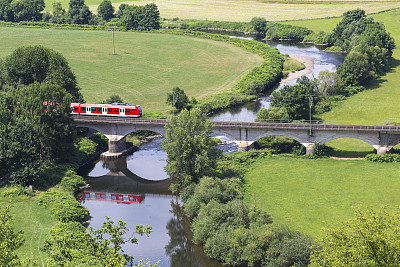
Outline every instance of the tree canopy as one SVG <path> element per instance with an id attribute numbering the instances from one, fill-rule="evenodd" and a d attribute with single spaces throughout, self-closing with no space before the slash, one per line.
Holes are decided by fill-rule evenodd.
<path id="1" fill-rule="evenodd" d="M 178 87 L 174 87 L 176 88 L 173 88 L 172 92 L 167 94 L 167 97 L 166 104 L 170 104 L 172 107 L 176 108 L 178 112 L 188 107 L 189 103 L 189 99 L 184 90 L 183 90 Z"/>
<path id="2" fill-rule="evenodd" d="M 340 227 L 332 229 L 328 229 L 319 246 L 314 246 L 311 258 L 311 266 L 400 266 L 400 241 L 399 237 L 400 233 L 400 207 L 394 211 L 390 211 L 385 208 L 376 210 L 365 210 L 357 209 L 355 218 L 344 224 Z"/>
<path id="3" fill-rule="evenodd" d="M 167 165 L 165 169 L 168 175 L 176 180 L 173 190 L 178 191 L 192 182 L 198 181 L 199 178 L 212 172 L 215 162 L 211 153 L 213 145 L 210 135 L 212 132 L 212 125 L 208 118 L 202 113 L 200 109 L 194 109 L 190 111 L 184 110 L 178 115 L 170 117 L 165 126 L 166 136 L 162 143 L 162 147 L 167 153 Z"/>

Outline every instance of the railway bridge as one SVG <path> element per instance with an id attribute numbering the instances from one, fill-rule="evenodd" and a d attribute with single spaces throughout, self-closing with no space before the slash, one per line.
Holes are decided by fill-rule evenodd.
<path id="1" fill-rule="evenodd" d="M 337 138 L 349 137 L 362 140 L 369 144 L 376 149 L 378 154 L 385 154 L 393 148 L 396 144 L 400 143 L 400 126 L 386 125 L 351 125 L 329 124 L 276 123 L 256 122 L 212 121 L 214 128 L 214 133 L 228 137 L 238 143 L 240 147 L 248 147 L 255 141 L 265 136 L 280 135 L 289 137 L 299 142 L 305 146 L 308 154 L 312 153 L 315 142 L 324 143 Z M 109 140 L 109 149 L 108 153 L 120 153 L 126 149 L 126 135 L 132 132 L 140 130 L 150 130 L 165 136 L 164 126 L 167 120 L 163 119 L 144 119 L 112 117 L 96 117 L 77 115 L 73 115 L 77 127 L 86 127 L 94 129 L 104 134 Z"/>

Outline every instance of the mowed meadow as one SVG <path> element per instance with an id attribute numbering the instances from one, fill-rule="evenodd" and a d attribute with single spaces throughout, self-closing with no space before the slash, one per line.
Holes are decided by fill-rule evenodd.
<path id="1" fill-rule="evenodd" d="M 372 208 L 376 209 L 385 206 L 391 209 L 397 207 L 400 203 L 400 196 L 398 192 L 400 188 L 400 169 L 398 163 L 376 163 L 363 160 L 345 160 L 323 159 L 316 160 L 278 157 L 259 160 L 251 166 L 251 170 L 244 176 L 247 189 L 245 198 L 247 203 L 261 207 L 272 215 L 276 222 L 285 224 L 294 229 L 310 235 L 315 238 L 321 237 L 324 233 L 323 228 L 338 227 L 342 222 L 354 217 L 355 208 L 359 207 L 363 209 Z"/>
<path id="2" fill-rule="evenodd" d="M 142 105 L 145 113 L 153 112 L 164 113 L 172 108 L 165 104 L 167 93 L 177 86 L 184 90 L 189 97 L 201 98 L 229 88 L 244 75 L 263 61 L 261 57 L 225 43 L 204 39 L 154 33 L 116 32 L 115 39 L 116 55 L 112 55 L 112 33 L 107 31 L 90 31 L 20 28 L 4 28 L 0 29 L 0 43 L 0 57 L 4 58 L 19 46 L 34 45 L 42 45 L 53 49 L 63 54 L 66 58 L 77 77 L 78 82 L 86 102 L 95 103 L 106 99 L 113 94 L 119 94 L 125 102 Z"/>

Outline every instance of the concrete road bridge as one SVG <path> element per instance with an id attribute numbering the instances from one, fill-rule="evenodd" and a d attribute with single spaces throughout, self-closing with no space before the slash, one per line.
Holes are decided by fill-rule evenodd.
<path id="1" fill-rule="evenodd" d="M 308 154 L 312 152 L 316 141 L 322 144 L 334 139 L 348 137 L 359 139 L 364 141 L 376 149 L 378 154 L 385 154 L 393 148 L 396 144 L 400 143 L 400 126 L 386 125 L 352 125 L 328 124 L 277 123 L 255 122 L 220 121 L 212 121 L 214 128 L 214 133 L 219 135 L 228 137 L 238 143 L 240 147 L 249 147 L 256 141 L 262 137 L 274 135 L 280 135 L 289 137 L 299 142 L 305 146 Z M 94 129 L 104 134 L 109 140 L 109 153 L 120 153 L 126 149 L 126 137 L 129 133 L 140 130 L 150 130 L 165 136 L 164 126 L 167 120 L 163 119 L 144 119 L 112 117 L 96 117 L 77 115 L 73 115 L 77 127 L 86 127 Z"/>

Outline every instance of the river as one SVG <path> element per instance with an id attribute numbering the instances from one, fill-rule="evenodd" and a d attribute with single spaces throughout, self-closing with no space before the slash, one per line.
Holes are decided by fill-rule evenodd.
<path id="1" fill-rule="evenodd" d="M 163 168 L 166 164 L 166 152 L 161 149 L 161 139 L 156 139 L 141 146 L 140 150 L 125 158 L 114 161 L 105 162 L 99 161 L 94 163 L 84 175 L 90 188 L 84 191 L 82 204 L 89 209 L 92 219 L 90 226 L 96 229 L 100 228 L 107 215 L 114 221 L 121 220 L 127 222 L 127 227 L 132 230 L 136 224 L 150 225 L 153 229 L 149 237 L 139 237 L 139 245 L 126 244 L 123 248 L 126 253 L 135 257 L 135 263 L 140 259 L 140 255 L 154 263 L 160 260 L 159 266 L 197 266 L 222 267 L 222 263 L 209 259 L 205 254 L 203 248 L 195 245 L 191 241 L 191 235 L 188 219 L 184 216 L 179 199 L 168 190 L 170 182 Z M 344 57 L 323 52 L 312 45 L 276 42 L 267 42 L 272 47 L 276 47 L 284 54 L 304 56 L 314 58 L 314 70 L 307 76 L 316 77 L 321 70 L 335 71 L 337 66 L 343 62 Z M 253 121 L 260 108 L 269 106 L 269 97 L 265 96 L 259 100 L 213 114 L 211 120 L 224 120 Z M 229 142 L 223 147 L 228 153 L 236 150 L 236 146 Z M 286 84 L 295 84 L 294 80 Z M 133 233 L 128 233 L 128 237 Z"/>

